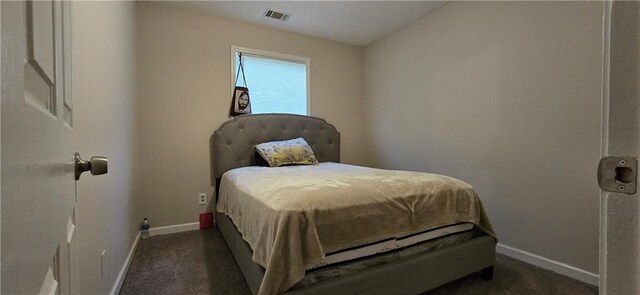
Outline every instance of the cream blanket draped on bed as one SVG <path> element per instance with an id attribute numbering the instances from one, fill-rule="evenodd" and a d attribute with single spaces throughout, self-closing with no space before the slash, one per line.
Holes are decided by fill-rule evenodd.
<path id="1" fill-rule="evenodd" d="M 222 178 L 217 210 L 229 216 L 253 251 L 253 261 L 267 269 L 259 291 L 261 295 L 282 293 L 304 278 L 306 268 L 318 263 L 326 254 L 344 249 L 376 242 L 390 238 L 399 237 L 443 226 L 466 222 L 472 223 L 490 235 L 495 234 L 476 193 L 469 184 L 453 178 L 435 174 L 377 169 L 334 163 L 322 163 L 314 166 L 260 167 L 243 167 L 226 172 Z"/>

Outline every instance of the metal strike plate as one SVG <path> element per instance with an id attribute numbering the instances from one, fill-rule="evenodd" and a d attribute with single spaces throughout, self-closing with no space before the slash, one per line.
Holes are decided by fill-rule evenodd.
<path id="1" fill-rule="evenodd" d="M 617 157 L 609 156 L 601 159 L 598 166 L 598 182 L 600 187 L 603 191 L 619 193 L 632 194 L 636 193 L 637 165 L 637 160 L 632 157 Z"/>

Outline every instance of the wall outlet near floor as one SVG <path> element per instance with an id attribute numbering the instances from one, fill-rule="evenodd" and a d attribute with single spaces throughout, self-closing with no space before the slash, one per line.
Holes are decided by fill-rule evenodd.
<path id="1" fill-rule="evenodd" d="M 200 205 L 206 205 L 207 203 L 207 197 L 206 193 L 199 193 L 198 196 L 198 201 Z"/>
<path id="2" fill-rule="evenodd" d="M 105 258 L 106 260 L 105 254 L 106 256 L 106 250 L 103 250 L 100 255 L 100 262 L 101 272 L 101 276 L 104 277 L 105 273 L 105 265 L 106 263 Z"/>

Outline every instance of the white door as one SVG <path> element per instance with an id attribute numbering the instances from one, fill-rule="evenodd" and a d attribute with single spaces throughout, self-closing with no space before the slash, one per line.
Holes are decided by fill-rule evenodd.
<path id="1" fill-rule="evenodd" d="M 75 224 L 76 190 L 74 155 L 71 144 L 73 105 L 71 100 L 70 17 L 71 2 L 53 1 L 1 2 L 1 53 L 2 57 L 1 131 L 1 290 L 3 294 L 78 294 L 78 287 Z"/>
<path id="2" fill-rule="evenodd" d="M 639 179 L 625 175 L 624 166 L 634 165 L 640 153 L 640 2 L 613 1 L 605 3 L 604 29 L 603 104 L 603 156 L 626 156 L 632 158 L 628 161 L 615 158 L 612 164 L 614 170 L 604 171 L 616 179 L 612 190 L 625 191 L 636 187 L 635 193 L 616 193 L 603 191 L 601 195 L 601 209 L 600 290 L 600 294 L 640 294 L 640 187 L 630 181 Z"/>

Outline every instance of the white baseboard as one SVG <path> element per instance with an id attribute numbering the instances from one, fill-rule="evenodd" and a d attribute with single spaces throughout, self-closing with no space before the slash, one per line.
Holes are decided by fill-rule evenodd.
<path id="1" fill-rule="evenodd" d="M 565 275 L 578 280 L 595 286 L 599 286 L 599 275 L 587 271 L 570 265 L 546 258 L 526 251 L 502 244 L 498 243 L 496 247 L 497 252 L 505 255 L 528 263 L 557 273 Z"/>
<path id="2" fill-rule="evenodd" d="M 132 260 L 133 254 L 134 254 L 140 239 L 140 231 L 136 236 L 124 263 L 109 294 L 114 295 L 119 294 L 120 290 L 122 286 L 130 265 Z"/>
<path id="3" fill-rule="evenodd" d="M 192 222 L 194 223 L 189 223 L 181 224 L 150 228 L 149 231 L 149 235 L 152 236 L 158 235 L 175 233 L 194 230 L 199 230 L 200 226 L 199 222 Z"/>

